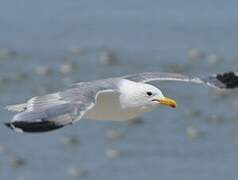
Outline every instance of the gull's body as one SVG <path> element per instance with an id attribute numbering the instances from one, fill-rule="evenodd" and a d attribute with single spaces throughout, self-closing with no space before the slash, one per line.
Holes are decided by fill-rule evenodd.
<path id="1" fill-rule="evenodd" d="M 140 111 L 140 108 L 129 108 L 123 109 L 120 103 L 120 96 L 116 93 L 112 92 L 108 92 L 106 93 L 102 93 L 97 97 L 97 101 L 94 107 L 85 113 L 84 117 L 85 119 L 96 120 L 105 120 L 120 121 L 124 121 L 135 118 L 141 115 L 143 112 Z"/>
<path id="2" fill-rule="evenodd" d="M 212 87 L 224 89 L 229 89 L 238 87 L 238 73 L 232 72 L 209 76 L 204 78 L 190 77 L 179 74 L 167 73 L 144 73 L 131 75 L 88 82 L 83 82 L 75 84 L 72 88 L 63 91 L 32 98 L 23 104 L 12 105 L 5 108 L 11 111 L 18 112 L 13 118 L 10 123 L 5 124 L 16 131 L 25 132 L 42 132 L 57 129 L 76 122 L 83 118 L 97 120 L 107 120 L 122 121 L 132 119 L 142 115 L 143 113 L 151 111 L 160 105 L 164 105 L 172 107 L 176 107 L 176 102 L 173 100 L 164 96 L 160 89 L 147 83 L 154 81 L 176 81 L 191 82 L 201 84 L 206 84 Z"/>
<path id="3" fill-rule="evenodd" d="M 146 112 L 153 110 L 156 106 L 139 106 L 123 107 L 125 106 L 121 95 L 127 93 L 131 91 L 131 93 L 135 93 L 134 90 L 139 88 L 143 84 L 123 79 L 119 81 L 120 85 L 118 86 L 120 86 L 119 90 L 121 93 L 114 91 L 103 92 L 98 95 L 97 98 L 95 105 L 90 110 L 85 113 L 84 118 L 86 119 L 99 120 L 103 120 L 122 121 L 129 120 L 137 117 L 141 115 Z M 131 101 L 133 101 L 133 96 L 129 96 L 131 97 Z"/>

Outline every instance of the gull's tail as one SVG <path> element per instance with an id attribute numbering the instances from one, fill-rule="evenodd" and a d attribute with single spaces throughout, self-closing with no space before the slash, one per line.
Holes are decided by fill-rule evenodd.
<path id="1" fill-rule="evenodd" d="M 45 110 L 33 111 L 28 112 L 28 111 L 21 112 L 15 115 L 11 121 L 12 122 L 5 123 L 6 126 L 12 129 L 17 132 L 32 132 L 30 133 L 37 132 L 45 132 L 55 130 L 65 126 L 72 123 L 73 119 L 73 112 L 74 108 L 72 105 L 66 104 L 60 104 L 60 105 L 53 107 L 50 108 Z"/>
<path id="2" fill-rule="evenodd" d="M 12 129 L 17 132 L 45 132 L 55 130 L 65 126 L 72 123 L 74 116 L 75 106 L 65 101 L 61 100 L 60 95 L 56 93 L 54 94 L 50 94 L 43 96 L 39 97 L 35 97 L 29 100 L 27 103 L 7 106 L 6 109 L 10 111 L 17 112 L 17 113 L 10 122 L 5 123 L 6 126 Z"/>

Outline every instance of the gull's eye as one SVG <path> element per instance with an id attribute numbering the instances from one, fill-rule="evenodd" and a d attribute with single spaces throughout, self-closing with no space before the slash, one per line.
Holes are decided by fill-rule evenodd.
<path id="1" fill-rule="evenodd" d="M 153 94 L 153 93 L 149 91 L 145 93 L 149 96 L 152 96 Z"/>

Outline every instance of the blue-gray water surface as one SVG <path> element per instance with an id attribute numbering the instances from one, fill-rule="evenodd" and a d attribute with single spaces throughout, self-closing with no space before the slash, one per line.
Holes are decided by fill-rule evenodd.
<path id="1" fill-rule="evenodd" d="M 13 114 L 4 110 L 4 106 L 25 101 L 31 97 L 64 89 L 74 82 L 91 80 L 137 72 L 154 71 L 180 72 L 185 74 L 202 76 L 217 72 L 237 70 L 238 62 L 238 42 L 237 38 L 238 26 L 238 1 L 232 0 L 193 0 L 167 1 L 157 0 L 125 0 L 117 1 L 103 0 L 93 1 L 71 0 L 35 1 L 1 0 L 0 11 L 0 92 L 1 122 L 9 121 Z M 82 120 L 73 126 L 69 126 L 54 132 L 39 134 L 21 134 L 13 132 L 2 125 L 0 127 L 0 179 L 9 180 L 40 180 L 44 179 L 55 180 L 79 179 L 92 180 L 96 179 L 131 180 L 157 179 L 168 180 L 222 180 L 226 179 L 237 180 L 238 152 L 238 104 L 237 91 L 222 92 L 204 86 L 179 83 L 161 83 L 157 85 L 161 88 L 165 95 L 176 99 L 179 105 L 177 110 L 161 107 L 155 111 L 146 114 L 140 119 L 130 122 L 114 122 Z"/>

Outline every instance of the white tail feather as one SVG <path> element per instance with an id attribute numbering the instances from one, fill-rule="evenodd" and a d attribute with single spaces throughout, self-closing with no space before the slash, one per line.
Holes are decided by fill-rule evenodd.
<path id="1" fill-rule="evenodd" d="M 27 106 L 27 104 L 25 103 L 21 104 L 10 105 L 6 106 L 5 109 L 12 112 L 22 112 L 26 110 Z"/>

